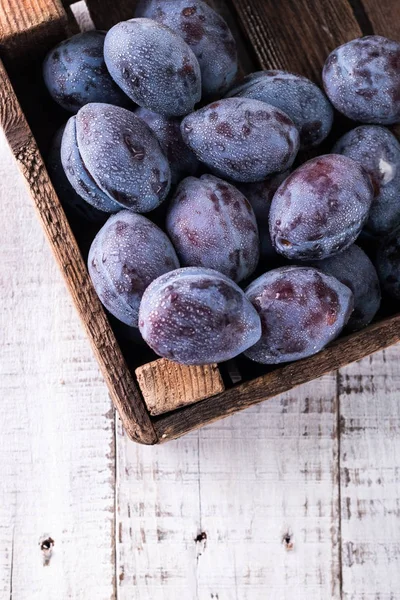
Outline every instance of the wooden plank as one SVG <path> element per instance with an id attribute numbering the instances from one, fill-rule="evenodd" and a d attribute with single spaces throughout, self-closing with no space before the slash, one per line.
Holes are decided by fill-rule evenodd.
<path id="1" fill-rule="evenodd" d="M 102 29 L 107 30 L 121 21 L 129 20 L 134 17 L 135 7 L 138 1 L 139 0 L 121 0 L 108 2 L 97 0 L 85 0 L 91 17 L 97 29 Z"/>
<path id="2" fill-rule="evenodd" d="M 151 415 L 160 415 L 185 406 L 190 405 L 223 392 L 225 387 L 217 364 L 201 366 L 183 366 L 165 359 L 159 359 L 136 369 L 135 373 L 147 407 Z"/>
<path id="3" fill-rule="evenodd" d="M 117 436 L 117 576 L 119 600 L 173 600 L 177 598 L 239 600 L 318 600 L 322 599 L 340 600 L 340 586 L 338 528 L 338 461 L 336 375 L 330 375 L 222 422 L 164 446 L 149 449 L 130 443 L 120 430 Z"/>
<path id="4" fill-rule="evenodd" d="M 233 414 L 238 411 L 244 410 L 253 404 L 262 402 L 299 385 L 319 377 L 332 370 L 337 369 L 368 355 L 396 343 L 400 340 L 400 316 L 395 316 L 373 324 L 363 330 L 338 340 L 316 355 L 298 362 L 289 364 L 256 379 L 237 386 L 214 398 L 202 401 L 198 406 L 189 406 L 171 414 L 155 418 L 154 423 L 160 442 L 176 438 L 195 428 Z"/>
<path id="5" fill-rule="evenodd" d="M 382 35 L 400 41 L 400 3 L 395 0 L 381 0 L 377 3 L 376 0 L 362 0 L 362 5 L 375 34 Z"/>
<path id="6" fill-rule="evenodd" d="M 76 242 L 63 210 L 46 171 L 42 158 L 15 95 L 3 65 L 0 62 L 0 125 L 3 129 L 25 179 L 44 229 L 90 339 L 113 399 L 129 435 L 138 442 L 149 444 L 156 443 L 157 439 L 146 408 L 123 358 L 116 340 L 88 275 L 87 270 Z"/>
<path id="7" fill-rule="evenodd" d="M 233 0 L 233 4 L 245 30 L 256 52 L 263 69 L 284 69 L 307 76 L 317 81 L 321 79 L 322 67 L 329 53 L 340 44 L 361 35 L 361 31 L 347 0 L 298 0 L 294 1 L 256 0 Z"/>
<path id="8" fill-rule="evenodd" d="M 340 422 L 341 426 L 340 449 L 342 534 L 343 579 L 343 600 L 379 599 L 381 600 L 399 599 L 400 579 L 400 412 L 399 392 L 400 388 L 399 357 L 399 345 L 340 371 Z"/>
<path id="9" fill-rule="evenodd" d="M 111 401 L 87 339 L 33 209 L 29 194 L 2 132 L 0 130 L 0 225 L 1 233 L 0 256 L 0 392 L 1 404 L 0 439 L 0 598 L 18 600 L 68 600 L 108 599 L 113 597 L 115 567 L 113 542 L 114 524 L 114 484 L 115 474 L 114 419 Z M 46 549 L 46 541 L 50 536 L 55 545 Z"/>
<path id="10" fill-rule="evenodd" d="M 60 0 L 37 0 L 33 2 L 29 0 L 2 0 L 0 14 L 0 50 L 3 58 L 13 59 L 23 57 L 25 61 L 27 56 L 33 52 L 37 55 L 64 37 L 68 24 L 67 14 Z"/>

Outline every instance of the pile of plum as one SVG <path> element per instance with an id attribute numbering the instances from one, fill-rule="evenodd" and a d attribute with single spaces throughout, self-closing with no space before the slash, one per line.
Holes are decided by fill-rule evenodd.
<path id="1" fill-rule="evenodd" d="M 305 77 L 277 70 L 254 73 L 237 82 L 237 54 L 235 41 L 225 21 L 202 0 L 143 0 L 130 20 L 116 25 L 108 32 L 89 31 L 62 42 L 46 56 L 43 79 L 54 100 L 73 114 L 55 138 L 48 167 L 60 196 L 84 218 L 103 224 L 90 247 L 88 269 L 99 298 L 111 314 L 130 327 L 138 328 L 144 340 L 159 355 L 187 365 L 226 361 L 242 353 L 253 361 L 272 365 L 314 355 L 344 331 L 356 331 L 371 322 L 381 305 L 381 286 L 391 296 L 400 300 L 400 143 L 385 125 L 400 123 L 400 43 L 376 35 L 353 40 L 331 52 L 322 71 L 325 92 Z M 360 124 L 338 140 L 331 152 L 302 163 L 300 156 L 324 141 L 333 128 L 334 109 Z M 380 242 L 375 264 L 355 242 L 360 234 Z"/>

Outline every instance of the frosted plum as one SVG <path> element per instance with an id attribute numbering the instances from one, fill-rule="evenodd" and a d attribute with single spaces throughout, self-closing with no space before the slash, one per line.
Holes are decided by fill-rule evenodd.
<path id="1" fill-rule="evenodd" d="M 318 260 L 339 253 L 352 244 L 360 233 L 367 219 L 373 199 L 373 186 L 368 173 L 356 162 L 345 156 L 331 154 L 312 159 L 301 166 L 290 175 L 278 189 L 273 199 L 270 212 L 270 233 L 273 244 L 278 253 L 295 260 Z"/>
<path id="2" fill-rule="evenodd" d="M 352 290 L 354 297 L 354 309 L 347 325 L 348 330 L 355 331 L 367 326 L 372 320 L 376 314 L 380 306 L 381 300 L 381 293 L 379 281 L 375 268 L 371 261 L 362 249 L 355 245 L 352 245 L 346 250 L 335 256 L 319 261 L 312 262 L 312 266 L 328 275 L 333 276 Z"/>
<path id="3" fill-rule="evenodd" d="M 333 109 L 325 95 L 318 86 L 305 77 L 287 72 L 276 70 L 269 70 L 250 74 L 230 90 L 227 97 L 251 98 L 264 102 L 281 110 L 289 116 L 299 130 L 301 147 L 308 148 L 320 144 L 327 136 L 331 129 L 333 121 Z"/>
<path id="4" fill-rule="evenodd" d="M 386 124 L 392 124 L 400 121 L 400 43 L 381 36 L 373 35 L 355 39 L 335 49 L 329 56 L 324 66 L 323 73 L 323 80 L 326 93 L 335 108 L 352 120 L 365 123 Z"/>
<path id="5" fill-rule="evenodd" d="M 206 164 L 219 176 L 242 182 L 262 181 L 273 173 L 285 171 L 292 165 L 299 148 L 299 134 L 291 119 L 280 110 L 257 100 L 245 98 L 228 98 L 213 103 L 189 115 L 183 119 L 181 127 L 183 139 L 200 160 Z"/>
<path id="6" fill-rule="evenodd" d="M 332 151 L 347 156 L 360 163 L 368 172 L 372 179 L 375 190 L 375 198 L 372 204 L 366 227 L 369 232 L 377 236 L 382 236 L 394 229 L 400 224 L 400 144 L 394 135 L 384 127 L 372 125 L 363 125 L 352 130 L 339 139 Z"/>
<path id="7" fill-rule="evenodd" d="M 62 162 L 67 176 L 74 189 L 86 200 L 102 210 L 113 212 L 122 208 L 128 208 L 134 212 L 148 212 L 156 208 L 167 196 L 170 186 L 170 171 L 168 163 L 154 134 L 144 122 L 129 111 L 122 108 L 100 103 L 93 103 L 85 106 L 73 117 L 68 121 L 62 143 Z"/>
<path id="8" fill-rule="evenodd" d="M 167 117 L 154 113 L 143 108 L 138 108 L 134 114 L 140 118 L 150 127 L 157 138 L 164 153 L 168 159 L 171 171 L 172 184 L 176 184 L 184 177 L 188 175 L 196 175 L 200 167 L 200 164 L 196 157 L 185 144 L 182 138 L 180 127 L 182 119 L 174 117 Z"/>
<path id="9" fill-rule="evenodd" d="M 171 272 L 159 278 L 148 287 L 142 298 L 139 314 L 139 326 L 142 336 L 151 348 L 159 355 L 179 363 L 197 365 L 226 361 L 236 356 L 257 342 L 261 334 L 261 325 L 259 316 L 240 288 L 232 281 L 221 273 L 206 268 L 190 267 Z"/>
<path id="10" fill-rule="evenodd" d="M 224 93 L 232 83 L 237 73 L 237 53 L 235 40 L 225 20 L 202 0 L 142 0 L 137 7 L 135 16 L 150 18 L 167 26 L 181 36 L 194 52 L 198 60 L 201 69 L 203 94 L 206 96 Z"/>
<path id="11" fill-rule="evenodd" d="M 43 67 L 43 75 L 46 86 L 53 99 L 65 109 L 75 114 L 81 107 L 90 102 L 103 102 L 116 105 L 125 106 L 129 104 L 129 99 L 116 84 L 111 77 L 104 62 L 103 50 L 106 33 L 101 31 L 89 31 L 75 35 L 60 43 L 47 54 Z"/>
<path id="12" fill-rule="evenodd" d="M 145 290 L 151 282 L 160 276 L 179 267 L 179 262 L 174 249 L 166 234 L 146 217 L 125 210 L 109 218 L 93 241 L 89 254 L 88 263 L 89 272 L 98 296 L 106 308 L 119 320 L 132 327 L 137 327 L 140 301 Z"/>
<path id="13" fill-rule="evenodd" d="M 107 33 L 104 49 L 105 62 L 114 80 L 129 97 L 140 106 L 166 116 L 180 116 L 188 114 L 201 99 L 201 76 L 200 67 L 196 57 L 185 41 L 170 29 L 150 19 L 133 19 L 116 25 Z"/>
<path id="14" fill-rule="evenodd" d="M 255 215 L 247 199 L 233 186 L 220 179 L 210 175 L 203 175 L 200 179 L 189 177 L 182 181 L 169 205 L 166 222 L 167 231 L 177 251 L 182 266 L 194 266 L 211 268 L 221 272 L 237 282 L 250 276 L 257 266 L 259 258 L 259 237 Z"/>
<path id="15" fill-rule="evenodd" d="M 61 144 L 65 126 L 62 126 L 56 133 L 53 139 L 46 163 L 50 178 L 57 194 L 66 212 L 72 216 L 81 218 L 96 223 L 104 223 L 107 217 L 106 213 L 99 210 L 84 200 L 75 190 L 71 185 L 65 173 L 61 160 Z"/>
<path id="16" fill-rule="evenodd" d="M 317 353 L 338 336 L 347 322 L 353 309 L 353 295 L 349 288 L 335 279 L 313 268 L 292 266 L 276 269 L 268 272 L 253 282 L 244 293 L 256 309 L 261 319 L 262 327 L 262 335 L 260 341 L 244 353 L 247 357 L 262 364 L 275 364 L 302 359 Z"/>

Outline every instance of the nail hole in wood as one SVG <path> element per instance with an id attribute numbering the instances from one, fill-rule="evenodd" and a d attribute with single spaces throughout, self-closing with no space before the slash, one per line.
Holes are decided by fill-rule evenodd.
<path id="1" fill-rule="evenodd" d="M 53 548 L 55 542 L 54 541 L 51 537 L 46 535 L 41 538 L 39 542 L 40 549 L 42 553 L 43 563 L 44 567 L 49 565 L 52 554 Z"/>
<path id="2" fill-rule="evenodd" d="M 282 539 L 282 543 L 283 543 L 286 550 L 289 551 L 293 550 L 294 547 L 293 536 L 291 533 L 287 532 L 288 533 L 285 533 Z"/>
<path id="3" fill-rule="evenodd" d="M 200 543 L 206 540 L 207 540 L 207 534 L 204 532 L 200 532 L 196 537 L 194 541 L 197 543 Z"/>

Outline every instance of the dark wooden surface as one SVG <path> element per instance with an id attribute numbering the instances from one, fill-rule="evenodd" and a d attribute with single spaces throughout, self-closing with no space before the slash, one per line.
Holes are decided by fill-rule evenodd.
<path id="1" fill-rule="evenodd" d="M 142 398 L 125 363 L 114 335 L 92 285 L 84 262 L 61 205 L 50 181 L 38 148 L 15 95 L 4 67 L 0 62 L 0 124 L 3 129 L 20 168 L 29 187 L 31 195 L 56 259 L 61 269 L 89 337 L 116 406 L 128 435 L 136 441 L 147 444 L 156 443 L 157 438 Z"/>
<path id="2" fill-rule="evenodd" d="M 361 31 L 347 0 L 233 0 L 232 2 L 242 23 L 243 28 L 255 50 L 262 69 L 283 69 L 298 73 L 319 81 L 321 77 L 322 67 L 329 53 L 337 46 L 351 39 L 361 35 Z"/>

